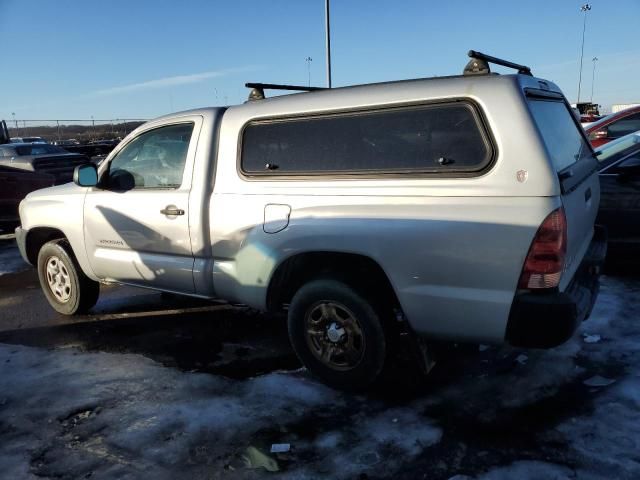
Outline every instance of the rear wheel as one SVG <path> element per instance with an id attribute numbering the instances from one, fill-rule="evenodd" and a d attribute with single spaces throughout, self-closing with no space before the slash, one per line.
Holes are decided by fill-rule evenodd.
<path id="1" fill-rule="evenodd" d="M 40 250 L 38 257 L 38 273 L 41 287 L 51 306 L 60 313 L 67 315 L 84 313 L 96 304 L 99 294 L 99 283 L 88 278 L 80 268 L 67 240 L 60 239 L 46 243 Z"/>
<path id="2" fill-rule="evenodd" d="M 382 371 L 387 353 L 387 343 L 379 315 L 372 303 L 346 284 L 335 280 L 315 280 L 305 285 L 294 295 L 289 308 L 288 318 L 289 336 L 294 349 L 303 364 L 314 374 L 333 387 L 351 390 L 364 388 L 373 383 Z"/>

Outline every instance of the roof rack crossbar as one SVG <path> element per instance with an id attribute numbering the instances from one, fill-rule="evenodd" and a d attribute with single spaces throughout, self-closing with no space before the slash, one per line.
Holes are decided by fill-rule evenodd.
<path id="1" fill-rule="evenodd" d="M 261 100 L 265 98 L 264 91 L 266 89 L 281 90 L 300 91 L 304 91 L 308 92 L 313 91 L 323 90 L 326 88 L 320 87 L 303 86 L 293 85 L 267 84 L 266 83 L 246 83 L 245 86 L 252 89 L 249 95 L 248 101 Z"/>
<path id="2" fill-rule="evenodd" d="M 312 91 L 323 90 L 326 88 L 320 87 L 303 86 L 293 85 L 272 84 L 262 83 L 247 83 L 244 85 L 248 88 L 257 88 L 266 89 L 281 90 L 304 91 Z"/>
<path id="3" fill-rule="evenodd" d="M 521 74 L 525 75 L 532 76 L 530 67 L 505 60 L 495 57 L 487 55 L 481 52 L 478 52 L 473 50 L 469 50 L 468 55 L 470 58 L 486 62 L 487 63 L 491 63 L 514 69 L 515 69 Z M 488 64 L 487 67 L 488 70 Z"/>

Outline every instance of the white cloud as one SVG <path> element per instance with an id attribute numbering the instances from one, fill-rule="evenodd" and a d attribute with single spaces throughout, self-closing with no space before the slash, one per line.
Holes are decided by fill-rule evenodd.
<path id="1" fill-rule="evenodd" d="M 188 84 L 198 83 L 208 79 L 225 76 L 231 74 L 255 70 L 257 68 L 249 66 L 238 68 L 228 69 L 198 73 L 168 77 L 137 83 L 109 88 L 92 92 L 88 95 L 95 96 L 101 96 L 112 95 L 150 89 L 156 89 Z"/>

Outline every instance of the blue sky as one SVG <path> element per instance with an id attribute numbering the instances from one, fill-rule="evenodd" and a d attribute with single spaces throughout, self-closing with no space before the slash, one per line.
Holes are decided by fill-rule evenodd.
<path id="1" fill-rule="evenodd" d="M 0 118 L 11 119 L 13 111 L 18 119 L 150 118 L 177 110 L 244 101 L 248 92 L 243 86 L 246 81 L 307 84 L 307 57 L 311 57 L 311 83 L 325 86 L 324 0 L 162 1 L 110 0 L 106 2 L 83 0 L 0 0 L 0 32 L 3 68 L 0 77 Z M 333 84 L 339 86 L 360 83 L 460 73 L 467 60 L 465 52 L 471 48 L 531 66 L 535 75 L 556 81 L 572 102 L 576 100 L 582 23 L 581 0 L 506 1 L 331 0 Z M 594 100 L 608 107 L 614 103 L 640 102 L 640 43 L 638 39 L 639 0 L 593 1 L 588 12 L 581 99 L 591 98 L 592 58 L 598 56 Z"/>

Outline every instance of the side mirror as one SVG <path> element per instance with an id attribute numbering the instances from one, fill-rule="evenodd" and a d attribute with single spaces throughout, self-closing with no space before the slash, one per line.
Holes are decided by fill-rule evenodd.
<path id="1" fill-rule="evenodd" d="M 98 181 L 98 178 L 96 166 L 93 164 L 83 164 L 75 167 L 73 177 L 73 181 L 76 185 L 84 187 L 89 187 L 97 185 Z"/>

